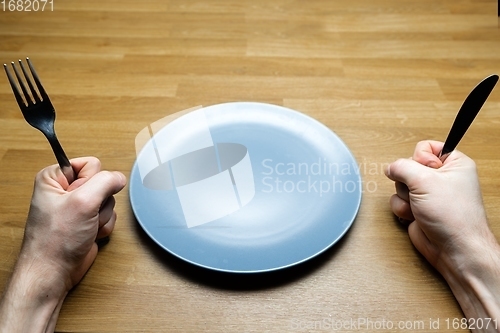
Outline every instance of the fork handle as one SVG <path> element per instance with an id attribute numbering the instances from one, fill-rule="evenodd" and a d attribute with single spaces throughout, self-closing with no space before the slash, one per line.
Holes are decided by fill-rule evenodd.
<path id="1" fill-rule="evenodd" d="M 55 134 L 46 136 L 51 146 L 55 156 L 62 172 L 70 184 L 76 179 L 76 175 L 73 169 L 69 160 L 64 151 Z"/>

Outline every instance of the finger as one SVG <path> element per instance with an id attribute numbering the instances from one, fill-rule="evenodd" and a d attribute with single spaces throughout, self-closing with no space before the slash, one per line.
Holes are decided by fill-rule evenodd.
<path id="1" fill-rule="evenodd" d="M 46 167 L 37 173 L 35 180 L 37 187 L 40 186 L 44 187 L 45 186 L 51 187 L 55 189 L 64 193 L 64 189 L 68 188 L 68 183 L 66 178 L 60 169 L 59 165 L 55 164 Z"/>
<path id="2" fill-rule="evenodd" d="M 444 143 L 437 141 L 427 140 L 418 142 L 416 146 L 413 154 L 412 159 L 421 164 L 435 169 L 440 168 L 443 164 L 438 157 L 443 147 Z"/>
<path id="3" fill-rule="evenodd" d="M 429 168 L 413 160 L 409 159 L 398 159 L 398 160 L 388 165 L 385 171 L 386 176 L 391 180 L 401 182 L 407 185 L 410 191 L 420 180 L 423 177 L 429 173 Z"/>
<path id="4" fill-rule="evenodd" d="M 101 168 L 101 164 L 100 160 L 95 157 L 89 156 L 91 157 L 84 157 L 74 158 L 70 160 L 72 166 L 75 172 L 81 177 L 85 176 L 86 177 L 90 177 L 94 175 L 99 172 Z"/>
<path id="5" fill-rule="evenodd" d="M 389 202 L 391 209 L 395 215 L 405 220 L 410 221 L 414 221 L 414 217 L 412 213 L 410 204 L 406 201 L 402 199 L 397 195 L 392 195 Z"/>
<path id="6" fill-rule="evenodd" d="M 77 177 L 68 187 L 67 190 L 71 191 L 79 187 L 89 180 L 92 177 L 98 173 L 101 169 L 101 163 L 98 158 L 92 157 L 82 157 L 78 158 L 75 158 L 70 161 L 73 169 Z"/>
<path id="7" fill-rule="evenodd" d="M 116 223 L 117 217 L 116 212 L 113 211 L 113 213 L 110 219 L 103 225 L 98 230 L 97 237 L 96 235 L 96 240 L 99 240 L 104 238 L 109 237 L 113 230 Z"/>
<path id="8" fill-rule="evenodd" d="M 91 207 L 95 207 L 96 212 L 100 209 L 102 204 L 106 199 L 122 190 L 126 184 L 126 179 L 124 175 L 119 172 L 101 171 L 89 179 L 81 186 L 76 189 L 72 192 L 76 197 L 77 195 L 82 202 L 86 202 L 87 205 Z"/>
<path id="9" fill-rule="evenodd" d="M 409 202 L 410 201 L 409 196 L 409 191 L 408 187 L 404 183 L 397 181 L 395 183 L 396 193 L 398 196 L 399 197 L 405 201 Z"/>
<path id="10" fill-rule="evenodd" d="M 416 146 L 415 151 L 425 151 L 430 153 L 435 156 L 438 156 L 440 152 L 441 152 L 444 145 L 444 142 L 432 140 L 424 140 L 419 142 L 418 142 Z"/>
<path id="11" fill-rule="evenodd" d="M 99 227 L 101 227 L 108 222 L 111 218 L 114 212 L 115 202 L 115 200 L 113 196 L 107 198 L 101 207 L 99 211 Z"/>
<path id="12" fill-rule="evenodd" d="M 37 175 L 36 179 L 37 183 L 43 183 L 59 190 L 71 191 L 80 186 L 96 173 L 100 171 L 100 161 L 94 157 L 83 157 L 70 160 L 73 169 L 77 175 L 77 179 L 73 183 L 69 184 L 68 181 L 62 172 L 58 164 L 51 165 L 41 170 Z"/>

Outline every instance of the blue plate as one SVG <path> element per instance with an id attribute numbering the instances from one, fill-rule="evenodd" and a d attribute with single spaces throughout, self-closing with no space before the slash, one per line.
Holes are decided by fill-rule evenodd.
<path id="1" fill-rule="evenodd" d="M 171 121 L 167 119 L 152 124 L 138 135 L 136 142 L 139 152 L 130 177 L 130 197 L 133 210 L 141 226 L 154 241 L 168 252 L 190 263 L 213 270 L 237 273 L 267 272 L 292 266 L 317 256 L 337 242 L 351 226 L 360 206 L 362 187 L 358 164 L 345 144 L 328 128 L 308 116 L 284 107 L 259 103 L 240 102 L 215 105 L 189 112 Z"/>

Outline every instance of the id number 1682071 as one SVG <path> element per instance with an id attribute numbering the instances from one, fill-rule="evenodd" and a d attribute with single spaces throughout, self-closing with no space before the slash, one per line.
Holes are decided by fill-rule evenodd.
<path id="1" fill-rule="evenodd" d="M 5 12 L 29 12 L 50 11 L 54 11 L 54 0 L 1 0 L 0 2 L 1 10 Z"/>
<path id="2" fill-rule="evenodd" d="M 486 318 L 454 318 L 452 319 L 448 318 L 445 320 L 447 329 L 453 329 L 455 330 L 459 329 L 468 330 L 498 330 L 499 326 L 498 325 L 498 319 Z"/>

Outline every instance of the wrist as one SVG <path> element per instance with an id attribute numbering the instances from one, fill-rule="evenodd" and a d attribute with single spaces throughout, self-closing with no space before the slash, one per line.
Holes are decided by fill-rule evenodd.
<path id="1" fill-rule="evenodd" d="M 54 330 L 59 311 L 63 301 L 67 294 L 67 290 L 66 285 L 63 281 L 50 265 L 43 265 L 35 259 L 28 260 L 27 256 L 21 255 L 17 262 L 10 280 L 7 284 L 3 297 L 0 301 L 0 332 L 42 332 Z"/>
<path id="2" fill-rule="evenodd" d="M 25 237 L 13 274 L 19 274 L 32 283 L 37 286 L 39 290 L 51 290 L 53 293 L 66 294 L 73 286 L 68 272 L 69 268 L 64 266 L 63 255 L 56 250 L 49 244 L 41 244 L 36 241 L 32 241 L 25 232 Z"/>
<path id="3" fill-rule="evenodd" d="M 500 321 L 500 247 L 493 235 L 482 241 L 479 241 L 465 251 L 443 261 L 440 271 L 443 276 L 448 283 L 451 289 L 467 318 L 490 318 Z"/>

